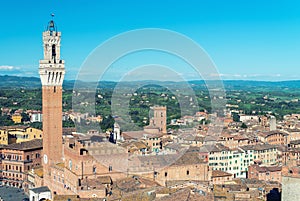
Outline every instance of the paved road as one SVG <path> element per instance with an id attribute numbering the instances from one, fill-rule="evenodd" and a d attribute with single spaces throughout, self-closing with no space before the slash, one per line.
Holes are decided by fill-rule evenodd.
<path id="1" fill-rule="evenodd" d="M 3 186 L 0 186 L 0 197 L 1 197 L 3 201 L 22 201 L 22 199 L 27 198 L 29 197 L 24 193 L 25 192 L 21 189 L 12 187 Z"/>

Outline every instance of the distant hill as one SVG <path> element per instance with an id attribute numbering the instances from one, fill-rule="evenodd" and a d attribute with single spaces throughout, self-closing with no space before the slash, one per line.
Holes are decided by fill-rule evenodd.
<path id="1" fill-rule="evenodd" d="M 227 90 L 249 90 L 247 89 L 256 90 L 265 89 L 272 90 L 291 89 L 295 90 L 300 88 L 300 80 L 288 81 L 257 81 L 235 80 L 224 80 L 223 83 Z M 25 77 L 13 76 L 3 75 L 5 76 L 0 75 L 0 89 L 21 88 L 41 88 L 40 78 L 34 77 Z M 166 86 L 170 85 L 175 86 L 180 88 L 182 82 L 165 82 L 153 81 L 138 81 L 122 83 L 122 86 L 128 86 L 126 87 L 136 86 L 137 84 L 150 85 L 159 85 L 163 83 Z M 117 83 L 110 81 L 104 81 L 100 83 L 101 88 L 114 88 Z M 189 81 L 189 84 L 201 88 L 205 88 L 205 82 L 202 80 L 197 80 L 195 81 Z M 76 80 L 65 80 L 63 86 L 66 89 L 73 89 L 74 84 Z M 76 82 L 77 86 L 83 86 L 87 87 L 91 86 L 95 86 L 95 82 L 84 82 L 78 81 L 80 82 Z"/>
<path id="2" fill-rule="evenodd" d="M 35 77 L 28 77 L 10 76 L 6 76 L 8 75 L 1 76 L 0 74 L 0 88 L 16 88 L 20 87 L 27 88 L 37 88 L 41 87 L 41 82 L 39 78 Z"/>
<path id="3" fill-rule="evenodd" d="M 41 88 L 41 83 L 40 78 L 34 77 L 25 77 L 13 76 L 3 75 L 5 76 L 0 75 L 0 88 L 4 89 L 17 88 L 30 88 L 34 89 L 37 88 Z M 64 87 L 69 88 L 73 88 L 74 82 L 75 81 L 70 81 L 66 80 L 65 82 L 64 80 Z"/>
<path id="4" fill-rule="evenodd" d="M 238 80 L 225 80 L 224 83 L 226 89 L 233 89 L 238 90 L 236 89 L 245 90 L 250 89 L 255 90 L 259 90 L 263 88 L 264 88 L 274 91 L 272 90 L 291 89 L 299 89 L 300 87 L 300 80 L 282 81 L 256 81 Z"/>

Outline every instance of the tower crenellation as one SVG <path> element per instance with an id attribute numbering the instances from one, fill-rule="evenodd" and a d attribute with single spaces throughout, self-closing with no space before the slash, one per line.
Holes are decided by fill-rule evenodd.
<path id="1" fill-rule="evenodd" d="M 39 72 L 41 80 L 43 86 L 62 86 L 63 81 L 65 72 L 64 65 L 64 60 L 61 60 L 60 55 L 60 50 L 61 44 L 60 46 L 61 38 L 61 32 L 58 32 L 54 22 L 52 19 L 48 24 L 47 28 L 43 33 L 43 44 L 44 58 L 40 61 L 40 65 Z"/>

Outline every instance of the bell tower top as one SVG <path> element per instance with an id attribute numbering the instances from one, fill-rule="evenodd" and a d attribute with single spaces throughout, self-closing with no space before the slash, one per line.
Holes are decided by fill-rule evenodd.
<path id="1" fill-rule="evenodd" d="M 52 15 L 52 19 L 51 22 L 50 20 L 46 29 L 46 31 L 51 31 L 49 32 L 57 31 L 57 28 L 54 22 L 53 17 L 54 19 L 54 15 L 52 12 L 51 17 Z"/>
<path id="2" fill-rule="evenodd" d="M 39 71 L 42 83 L 42 85 L 55 86 L 61 86 L 62 84 L 65 72 L 64 65 L 64 60 L 61 60 L 60 55 L 60 50 L 61 32 L 58 32 L 57 29 L 56 25 L 53 20 L 54 14 L 52 14 L 52 20 L 50 20 L 45 31 L 43 33 L 43 47 L 44 57 L 40 62 L 40 66 Z"/>

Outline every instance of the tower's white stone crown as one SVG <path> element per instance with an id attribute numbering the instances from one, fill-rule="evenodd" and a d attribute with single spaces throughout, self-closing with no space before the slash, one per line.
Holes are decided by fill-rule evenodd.
<path id="1" fill-rule="evenodd" d="M 47 29 L 43 32 L 43 42 L 44 56 L 43 60 L 40 60 L 39 64 L 39 72 L 41 80 L 43 86 L 62 86 L 62 85 L 64 78 L 65 71 L 64 64 L 64 60 L 60 60 L 60 50 L 61 32 L 57 31 L 53 20 L 51 20 L 48 25 Z"/>

